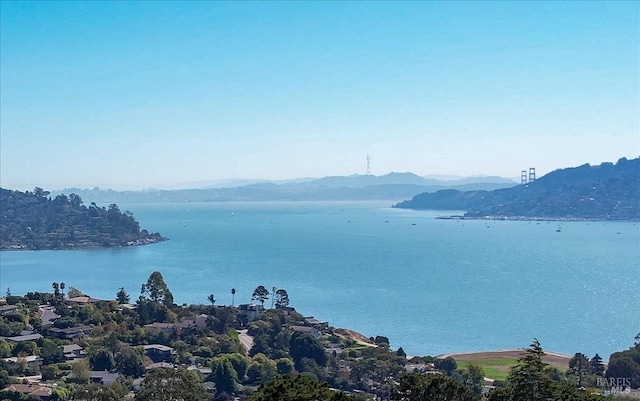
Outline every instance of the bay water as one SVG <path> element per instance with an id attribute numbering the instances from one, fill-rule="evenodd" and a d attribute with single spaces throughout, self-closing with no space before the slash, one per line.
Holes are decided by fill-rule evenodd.
<path id="1" fill-rule="evenodd" d="M 96 298 L 113 299 L 121 286 L 136 300 L 141 286 L 155 269 L 162 273 L 178 304 L 207 303 L 207 295 L 214 294 L 218 305 L 232 303 L 231 287 L 236 289 L 235 304 L 251 302 L 252 291 L 259 285 L 287 289 L 293 308 L 338 327 L 350 328 L 369 336 L 383 335 L 390 339 L 392 348 L 402 347 L 409 355 L 434 355 L 457 352 L 525 348 L 537 337 L 545 349 L 566 354 L 582 352 L 592 357 L 597 352 L 606 359 L 613 352 L 629 348 L 640 329 L 640 224 L 625 222 L 556 222 L 449 220 L 434 219 L 447 212 L 390 209 L 391 202 L 231 202 L 217 203 L 125 204 L 119 209 L 132 211 L 142 227 L 170 238 L 168 242 L 133 248 L 51 251 L 0 252 L 0 288 L 21 295 L 29 291 L 52 291 L 52 282 L 62 282 Z"/>

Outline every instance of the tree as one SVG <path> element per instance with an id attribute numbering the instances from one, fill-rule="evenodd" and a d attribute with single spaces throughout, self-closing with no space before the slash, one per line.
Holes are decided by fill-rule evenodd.
<path id="1" fill-rule="evenodd" d="M 86 358 L 84 358 L 77 361 L 72 364 L 72 372 L 75 378 L 75 383 L 88 383 L 90 375 L 90 367 L 89 363 Z"/>
<path id="2" fill-rule="evenodd" d="M 115 357 L 116 371 L 126 376 L 135 377 L 140 377 L 144 372 L 144 367 L 141 355 L 133 348 L 129 346 L 123 346 Z"/>
<path id="3" fill-rule="evenodd" d="M 640 387 L 640 364 L 636 363 L 629 355 L 622 353 L 613 353 L 610 358 L 606 373 L 606 378 L 629 378 L 631 383 L 630 384 L 632 388 L 636 388 Z"/>
<path id="4" fill-rule="evenodd" d="M 55 299 L 59 298 L 60 294 L 60 287 L 59 283 L 55 282 L 53 282 L 52 285 L 53 290 L 54 290 L 53 294 Z"/>
<path id="5" fill-rule="evenodd" d="M 237 373 L 229 359 L 224 357 L 215 357 L 212 362 L 212 372 L 211 376 L 216 385 L 216 392 L 219 394 L 223 392 L 230 394 L 232 394 L 239 382 Z"/>
<path id="6" fill-rule="evenodd" d="M 582 381 L 585 376 L 589 373 L 590 369 L 589 359 L 585 355 L 581 353 L 576 353 L 569 362 L 569 368 L 567 373 L 576 377 L 578 382 L 578 387 L 582 387 Z"/>
<path id="7" fill-rule="evenodd" d="M 453 357 L 446 357 L 448 358 L 441 359 L 437 359 L 434 363 L 435 368 L 439 370 L 443 371 L 449 376 L 456 370 L 457 366 L 457 364 Z"/>
<path id="8" fill-rule="evenodd" d="M 213 307 L 215 303 L 215 298 L 214 294 L 210 294 L 207 298 L 207 299 L 211 304 Z"/>
<path id="9" fill-rule="evenodd" d="M 394 394 L 394 399 L 408 401 L 445 401 L 449 400 L 462 401 L 476 401 L 480 398 L 469 389 L 453 378 L 442 375 L 414 373 L 410 373 L 401 377 L 398 387 Z"/>
<path id="10" fill-rule="evenodd" d="M 275 304 L 276 308 L 283 308 L 288 306 L 289 304 L 289 299 L 287 291 L 283 289 L 278 289 L 275 293 Z"/>
<path id="11" fill-rule="evenodd" d="M 62 348 L 55 344 L 52 340 L 48 339 L 43 339 L 42 347 L 40 349 L 40 355 L 43 359 L 44 364 L 47 365 L 60 362 L 64 360 L 64 356 Z"/>
<path id="12" fill-rule="evenodd" d="M 173 304 L 173 296 L 165 282 L 160 272 L 154 271 L 150 276 L 146 283 L 141 286 L 141 295 L 155 303 L 162 304 L 167 307 L 171 307 Z"/>
<path id="13" fill-rule="evenodd" d="M 126 292 L 124 287 L 121 287 L 116 296 L 116 300 L 117 300 L 119 304 L 128 304 L 130 301 L 130 297 Z"/>
<path id="14" fill-rule="evenodd" d="M 526 351 L 525 355 L 519 360 L 518 365 L 513 368 L 508 378 L 508 385 L 511 399 L 521 401 L 547 401 L 551 396 L 551 380 L 546 371 L 547 365 L 541 361 L 544 353 L 537 339 L 534 339 L 534 341 Z"/>
<path id="15" fill-rule="evenodd" d="M 115 366 L 115 361 L 112 353 L 107 349 L 102 347 L 97 349 L 90 352 L 89 359 L 90 364 L 93 370 L 100 371 L 111 371 Z"/>
<path id="16" fill-rule="evenodd" d="M 79 297 L 84 295 L 80 290 L 72 286 L 68 292 L 68 297 L 71 298 Z"/>
<path id="17" fill-rule="evenodd" d="M 236 292 L 236 289 L 234 288 L 231 289 L 232 299 L 232 308 L 234 305 L 234 300 Z"/>
<path id="18" fill-rule="evenodd" d="M 254 291 L 251 299 L 254 300 L 259 301 L 264 308 L 264 303 L 268 298 L 269 292 L 264 286 L 260 285 Z"/>
<path id="19" fill-rule="evenodd" d="M 268 358 L 262 353 L 257 353 L 259 354 L 254 355 L 249 366 L 248 365 L 247 374 L 248 380 L 253 383 L 265 383 L 272 379 L 272 378 L 276 376 L 276 363 Z"/>
<path id="20" fill-rule="evenodd" d="M 466 386 L 479 396 L 482 392 L 484 381 L 484 372 L 481 367 L 471 362 L 463 374 L 463 379 Z"/>
<path id="21" fill-rule="evenodd" d="M 121 398 L 118 395 L 111 387 L 93 383 L 91 383 L 77 390 L 72 396 L 72 400 L 93 401 L 120 401 Z"/>
<path id="22" fill-rule="evenodd" d="M 602 358 L 596 353 L 592 359 L 590 361 L 590 368 L 592 373 L 596 375 L 601 376 L 604 374 L 605 368 L 603 363 L 602 362 Z"/>
<path id="23" fill-rule="evenodd" d="M 251 401 L 347 401 L 356 399 L 343 393 L 334 392 L 329 387 L 327 383 L 322 383 L 307 376 L 302 375 L 297 377 L 285 376 L 280 376 L 269 382 L 260 386 L 257 392 L 248 399 Z"/>
<path id="24" fill-rule="evenodd" d="M 314 337 L 309 334 L 304 333 L 302 334 L 297 332 L 292 335 L 290 343 L 290 354 L 294 362 L 297 370 L 301 368 L 301 363 L 303 358 L 312 358 L 320 366 L 326 366 L 327 358 L 324 349 Z"/>
<path id="25" fill-rule="evenodd" d="M 193 372 L 182 369 L 157 369 L 148 373 L 145 378 L 141 389 L 136 396 L 136 400 L 141 401 L 174 401 L 178 400 L 191 401 L 208 401 L 211 397 L 198 378 Z"/>
<path id="26" fill-rule="evenodd" d="M 62 298 L 63 296 L 64 298 L 64 290 L 66 286 L 64 282 L 61 282 L 59 285 L 60 290 Z"/>
<path id="27" fill-rule="evenodd" d="M 292 359 L 288 358 L 280 358 L 275 361 L 276 365 L 277 373 L 281 375 L 288 375 L 292 373 L 294 369 L 294 364 Z"/>

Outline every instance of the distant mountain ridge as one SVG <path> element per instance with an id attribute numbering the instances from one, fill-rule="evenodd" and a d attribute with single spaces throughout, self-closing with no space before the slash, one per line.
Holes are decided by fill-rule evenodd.
<path id="1" fill-rule="evenodd" d="M 387 200 L 396 201 L 424 192 L 432 192 L 443 189 L 452 188 L 463 190 L 489 190 L 514 186 L 516 182 L 498 177 L 474 177 L 452 181 L 446 181 L 424 178 L 412 173 L 392 173 L 381 176 L 369 175 L 338 176 L 315 179 L 290 180 L 283 182 L 263 182 L 234 187 L 164 190 L 122 191 L 72 188 L 59 191 L 52 191 L 53 194 L 74 193 L 86 198 L 105 203 L 118 202 L 204 202 L 227 201 L 303 201 L 356 200 Z"/>
<path id="2" fill-rule="evenodd" d="M 587 164 L 577 167 L 556 170 L 528 184 L 490 191 L 472 191 L 444 190 L 433 193 L 423 193 L 415 196 L 410 200 L 401 202 L 393 206 L 399 208 L 446 210 L 466 210 L 465 217 L 514 218 L 593 219 L 602 220 L 640 220 L 640 158 L 629 160 L 622 158 L 615 164 L 607 162 L 594 166 Z"/>

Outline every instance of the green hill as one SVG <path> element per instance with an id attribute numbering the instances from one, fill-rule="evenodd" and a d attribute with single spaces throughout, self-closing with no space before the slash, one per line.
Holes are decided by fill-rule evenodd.
<path id="1" fill-rule="evenodd" d="M 140 229 L 139 224 L 129 212 L 122 213 L 114 203 L 107 208 L 99 207 L 93 202 L 89 207 L 84 206 L 81 198 L 74 194 L 68 195 L 59 195 L 52 199 L 47 191 L 37 188 L 32 192 L 20 192 L 0 188 L 0 250 L 31 249 L 64 249 L 131 246 L 154 243 L 166 240 L 159 233 L 152 234 Z"/>
<path id="2" fill-rule="evenodd" d="M 420 194 L 407 201 L 398 203 L 393 207 L 416 209 L 451 210 L 464 210 L 468 212 L 463 217 L 476 218 L 521 218 L 562 219 L 625 220 L 640 220 L 640 158 L 629 160 L 622 158 L 615 164 L 609 163 L 593 166 L 586 164 L 578 167 L 556 170 L 530 183 L 492 191 L 465 191 L 447 190 Z"/>

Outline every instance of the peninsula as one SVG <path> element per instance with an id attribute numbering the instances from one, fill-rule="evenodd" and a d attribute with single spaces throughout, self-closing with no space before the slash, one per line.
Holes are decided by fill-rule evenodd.
<path id="1" fill-rule="evenodd" d="M 146 230 L 141 230 L 139 224 L 130 212 L 121 212 L 116 204 L 110 204 L 107 208 L 98 206 L 92 202 L 89 207 L 84 205 L 80 196 L 73 194 L 67 196 L 61 194 L 52 199 L 48 192 L 40 188 L 25 192 L 15 191 L 0 188 L 0 250 L 79 249 L 88 248 L 135 246 L 155 243 L 167 240 L 158 233 L 150 233 Z"/>
<path id="2" fill-rule="evenodd" d="M 538 179 L 510 188 L 499 189 L 491 191 L 471 191 L 443 190 L 432 193 L 422 193 L 409 200 L 398 203 L 394 207 L 398 208 L 444 210 L 465 210 L 464 218 L 551 220 L 618 220 L 635 221 L 640 220 L 640 158 L 629 160 L 622 158 L 616 164 L 604 163 L 594 166 L 587 164 L 578 167 L 556 170 Z"/>

